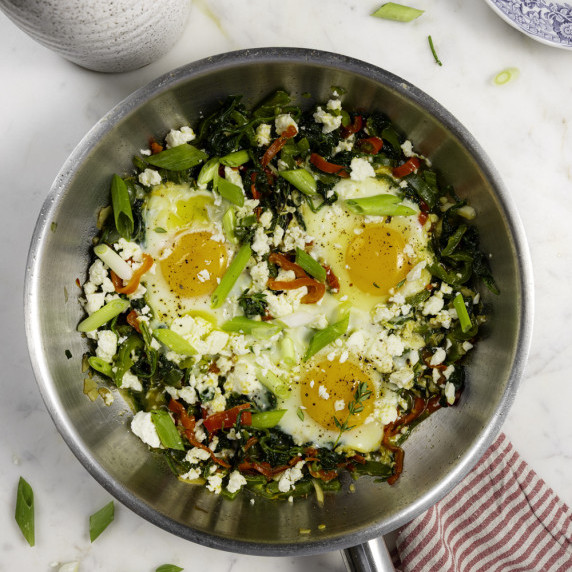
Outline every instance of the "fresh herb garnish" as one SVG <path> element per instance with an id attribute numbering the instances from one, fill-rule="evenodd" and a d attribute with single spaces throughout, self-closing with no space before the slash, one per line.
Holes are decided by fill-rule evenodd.
<path id="1" fill-rule="evenodd" d="M 367 382 L 360 382 L 354 394 L 354 398 L 348 405 L 348 415 L 342 423 L 335 415 L 334 417 L 334 422 L 339 431 L 338 437 L 334 445 L 334 449 L 337 446 L 341 437 L 344 432 L 351 430 L 354 426 L 349 424 L 350 417 L 362 412 L 364 408 L 364 402 L 371 397 L 372 393 L 368 386 Z"/>
<path id="2" fill-rule="evenodd" d="M 432 37 L 430 34 L 428 37 L 428 42 L 433 56 L 435 61 L 439 66 L 443 65 L 438 56 L 435 49 Z"/>

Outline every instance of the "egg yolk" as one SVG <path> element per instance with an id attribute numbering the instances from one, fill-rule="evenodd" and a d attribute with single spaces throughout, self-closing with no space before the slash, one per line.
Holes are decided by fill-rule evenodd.
<path id="1" fill-rule="evenodd" d="M 342 424 L 347 421 L 348 427 L 361 425 L 374 410 L 374 390 L 372 380 L 358 365 L 350 361 L 341 362 L 337 360 L 330 361 L 326 359 L 310 369 L 300 383 L 301 401 L 306 413 L 315 421 L 324 428 L 332 430 L 339 430 L 335 418 Z"/>
<path id="2" fill-rule="evenodd" d="M 181 235 L 175 244 L 172 253 L 160 262 L 161 271 L 171 290 L 177 295 L 184 297 L 194 297 L 211 294 L 216 288 L 218 284 L 217 278 L 221 278 L 227 268 L 227 252 L 224 244 L 213 240 L 211 232 L 200 231 Z"/>
<path id="3" fill-rule="evenodd" d="M 366 293 L 377 296 L 385 296 L 393 288 L 406 277 L 412 266 L 404 252 L 406 242 L 401 233 L 386 226 L 379 225 L 365 227 L 361 233 L 354 236 L 347 247 L 345 256 L 346 268 L 353 286 Z"/>

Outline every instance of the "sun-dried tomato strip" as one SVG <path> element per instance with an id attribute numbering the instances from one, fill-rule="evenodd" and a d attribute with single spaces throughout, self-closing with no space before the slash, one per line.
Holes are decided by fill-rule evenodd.
<path id="1" fill-rule="evenodd" d="M 308 470 L 312 477 L 319 479 L 325 482 L 328 482 L 338 477 L 338 472 L 335 470 L 327 470 L 321 469 L 317 471 L 313 469 L 311 465 L 308 465 Z"/>
<path id="2" fill-rule="evenodd" d="M 324 267 L 326 270 L 326 283 L 331 290 L 338 292 L 340 288 L 340 284 L 338 279 L 332 270 L 329 266 L 325 265 Z"/>
<path id="3" fill-rule="evenodd" d="M 289 125 L 285 131 L 268 147 L 262 158 L 260 162 L 262 167 L 266 167 L 270 162 L 284 146 L 286 144 L 287 140 L 295 136 L 298 132 L 294 125 Z"/>
<path id="4" fill-rule="evenodd" d="M 294 272 L 297 278 L 301 278 L 307 276 L 306 272 L 302 268 L 302 267 L 288 259 L 284 254 L 275 252 L 269 255 L 269 262 L 270 262 L 279 266 L 285 270 L 290 270 Z"/>
<path id="5" fill-rule="evenodd" d="M 138 319 L 139 315 L 136 310 L 131 310 L 128 314 L 126 318 L 127 323 L 132 327 L 140 334 L 141 334 L 141 330 L 139 325 L 139 321 Z"/>
<path id="6" fill-rule="evenodd" d="M 295 273 L 296 279 L 292 281 L 279 281 L 270 279 L 267 284 L 270 289 L 275 290 L 285 290 L 296 289 L 305 286 L 308 288 L 308 293 L 300 299 L 301 303 L 307 304 L 316 303 L 322 298 L 325 293 L 325 284 L 319 282 L 308 276 L 306 272 L 297 264 L 291 261 L 284 255 L 280 253 L 272 253 L 269 257 L 270 262 L 278 265 L 285 270 L 290 270 Z"/>

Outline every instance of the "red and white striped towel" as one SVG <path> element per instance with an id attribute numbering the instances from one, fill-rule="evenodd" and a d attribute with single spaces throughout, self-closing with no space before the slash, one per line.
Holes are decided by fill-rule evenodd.
<path id="1" fill-rule="evenodd" d="M 402 528 L 397 537 L 393 563 L 401 572 L 557 572 L 572 571 L 572 515 L 569 509 L 520 457 L 506 437 L 501 434 L 472 471 L 452 492 L 426 512 Z"/>

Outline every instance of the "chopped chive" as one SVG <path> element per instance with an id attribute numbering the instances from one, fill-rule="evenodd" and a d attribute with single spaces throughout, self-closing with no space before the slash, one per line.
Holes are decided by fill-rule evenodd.
<path id="1" fill-rule="evenodd" d="M 402 22 L 409 22 L 417 18 L 422 15 L 424 11 L 396 3 L 390 2 L 384 4 L 374 12 L 371 15 L 378 18 Z"/>
<path id="2" fill-rule="evenodd" d="M 237 185 L 215 174 L 215 183 L 216 189 L 221 196 L 228 201 L 240 207 L 244 206 L 244 199 L 245 201 L 243 190 Z"/>
<path id="3" fill-rule="evenodd" d="M 309 196 L 317 193 L 317 185 L 316 181 L 310 172 L 303 168 L 299 169 L 287 170 L 279 171 L 279 175 L 286 180 L 302 193 Z"/>
<path id="4" fill-rule="evenodd" d="M 408 216 L 417 214 L 417 211 L 400 203 L 400 198 L 391 194 L 381 194 L 373 196 L 355 199 L 346 200 L 345 205 L 347 209 L 356 214 L 375 216 Z"/>
<path id="5" fill-rule="evenodd" d="M 289 387 L 279 376 L 269 369 L 257 368 L 257 377 L 261 384 L 271 391 L 275 395 L 281 399 L 286 399 L 289 394 Z"/>
<path id="6" fill-rule="evenodd" d="M 180 572 L 184 570 L 184 569 L 178 566 L 171 564 L 165 564 L 156 568 L 155 572 Z"/>
<path id="7" fill-rule="evenodd" d="M 196 350 L 187 340 L 177 333 L 170 329 L 166 328 L 161 328 L 159 329 L 153 330 L 153 336 L 161 343 L 179 355 L 183 355 L 190 356 L 196 354 Z"/>
<path id="8" fill-rule="evenodd" d="M 126 240 L 130 240 L 134 229 L 134 222 L 128 190 L 125 181 L 117 175 L 115 173 L 112 178 L 111 189 L 111 197 L 116 229 L 121 236 Z"/>
<path id="9" fill-rule="evenodd" d="M 151 413 L 151 418 L 163 447 L 170 449 L 181 450 L 185 449 L 180 435 L 175 425 L 173 420 L 168 412 L 164 410 L 153 410 Z"/>
<path id="10" fill-rule="evenodd" d="M 98 511 L 90 516 L 89 521 L 90 542 L 94 542 L 99 536 L 109 525 L 114 519 L 114 501 L 111 501 Z"/>
<path id="11" fill-rule="evenodd" d="M 464 333 L 468 332 L 472 327 L 472 323 L 465 305 L 464 299 L 461 293 L 457 293 L 453 301 L 453 304 L 458 316 L 462 331 Z"/>
<path id="12" fill-rule="evenodd" d="M 165 233 L 167 232 L 164 228 L 160 227 L 155 227 L 154 230 L 154 232 L 159 233 Z"/>
<path id="13" fill-rule="evenodd" d="M 517 78 L 519 74 L 519 69 L 515 67 L 511 67 L 503 70 L 497 74 L 494 78 L 493 82 L 497 85 L 503 85 L 507 83 L 513 79 Z"/>
<path id="14" fill-rule="evenodd" d="M 108 377 L 113 379 L 114 375 L 111 364 L 105 361 L 101 358 L 96 356 L 89 356 L 88 361 L 89 365 L 96 371 Z"/>
<path id="15" fill-rule="evenodd" d="M 240 150 L 229 154 L 220 158 L 220 164 L 231 167 L 238 167 L 243 164 L 247 162 L 250 158 L 248 151 L 244 150 Z"/>
<path id="16" fill-rule="evenodd" d="M 213 157 L 206 162 L 201 169 L 198 176 L 197 180 L 197 184 L 202 187 L 206 186 L 209 182 L 213 180 L 218 170 L 219 163 L 219 159 L 217 157 Z"/>
<path id="17" fill-rule="evenodd" d="M 35 526 L 34 503 L 34 496 L 33 489 L 26 480 L 20 477 L 18 485 L 16 506 L 15 513 L 15 519 L 26 540 L 30 546 L 35 546 Z"/>
<path id="18" fill-rule="evenodd" d="M 228 241 L 234 244 L 238 242 L 235 234 L 236 226 L 236 214 L 234 208 L 230 207 L 225 213 L 222 218 L 222 225 L 224 234 Z"/>
<path id="19" fill-rule="evenodd" d="M 442 63 L 438 57 L 434 45 L 431 35 L 429 35 L 428 38 L 428 42 L 433 56 L 436 63 L 440 66 L 442 66 Z"/>
<path id="20" fill-rule="evenodd" d="M 303 250 L 297 247 L 296 250 L 296 255 L 295 262 L 305 270 L 309 274 L 321 282 L 325 282 L 326 278 L 326 270 L 311 256 Z"/>
<path id="21" fill-rule="evenodd" d="M 228 268 L 214 292 L 211 299 L 211 308 L 218 308 L 222 306 L 240 275 L 246 267 L 251 256 L 252 252 L 249 244 L 244 244 L 238 251 L 231 262 Z"/>
<path id="22" fill-rule="evenodd" d="M 251 427 L 258 429 L 266 429 L 274 427 L 278 424 L 286 412 L 286 409 L 277 410 L 267 411 L 252 414 L 252 418 Z"/>
<path id="23" fill-rule="evenodd" d="M 98 258 L 108 266 L 117 276 L 123 280 L 130 280 L 133 274 L 133 271 L 131 267 L 126 261 L 122 259 L 120 255 L 112 249 L 107 244 L 99 244 L 94 247 L 94 252 Z"/>
<path id="24" fill-rule="evenodd" d="M 183 171 L 191 168 L 199 164 L 209 157 L 206 153 L 189 144 L 185 143 L 184 144 L 162 151 L 154 155 L 145 158 L 145 161 L 150 165 L 172 171 Z"/>
<path id="25" fill-rule="evenodd" d="M 267 339 L 280 332 L 283 328 L 278 324 L 268 322 L 253 320 L 247 318 L 243 316 L 237 316 L 226 322 L 221 327 L 221 329 L 227 332 L 236 332 L 251 335 L 256 338 L 261 339 Z"/>
<path id="26" fill-rule="evenodd" d="M 119 298 L 111 301 L 101 308 L 86 318 L 79 324 L 77 328 L 79 332 L 89 332 L 95 330 L 108 322 L 129 308 L 130 302 L 124 299 Z"/>
<path id="27" fill-rule="evenodd" d="M 299 407 L 297 411 L 297 415 L 300 420 L 304 421 L 305 417 L 303 410 Z"/>
<path id="28" fill-rule="evenodd" d="M 349 326 L 349 312 L 340 320 L 322 330 L 316 332 L 310 341 L 308 348 L 304 356 L 304 361 L 307 360 L 318 352 L 341 336 L 345 334 Z"/>

